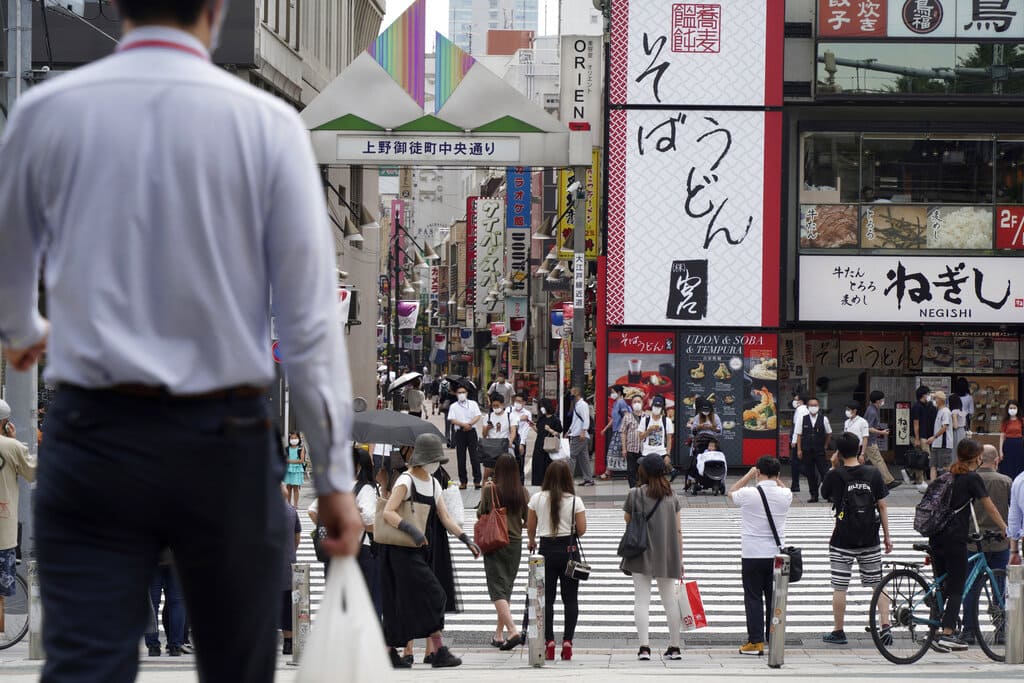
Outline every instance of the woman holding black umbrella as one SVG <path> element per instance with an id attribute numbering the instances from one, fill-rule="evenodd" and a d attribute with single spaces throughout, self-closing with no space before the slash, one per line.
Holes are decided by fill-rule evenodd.
<path id="1" fill-rule="evenodd" d="M 532 459 L 532 468 L 531 483 L 535 486 L 542 485 L 547 467 L 551 461 L 550 455 L 544 448 L 545 437 L 552 437 L 559 438 L 563 430 L 562 424 L 557 415 L 557 411 L 552 400 L 548 398 L 542 398 L 539 404 L 539 415 L 536 424 L 530 426 L 538 433 L 534 443 Z"/>

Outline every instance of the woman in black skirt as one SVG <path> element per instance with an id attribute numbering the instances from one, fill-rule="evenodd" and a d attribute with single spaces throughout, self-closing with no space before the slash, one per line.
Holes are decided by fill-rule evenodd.
<path id="1" fill-rule="evenodd" d="M 432 569 L 427 543 L 435 532 L 429 528 L 420 529 L 413 523 L 402 518 L 397 510 L 405 500 L 412 500 L 414 504 L 428 505 L 431 511 L 426 525 L 441 525 L 466 545 L 476 558 L 480 556 L 480 550 L 453 520 L 445 507 L 441 493 L 442 489 L 432 475 L 448 459 L 444 456 L 442 440 L 432 435 L 422 435 L 417 438 L 414 452 L 409 461 L 409 470 L 396 479 L 382 516 L 385 523 L 405 533 L 418 545 L 414 548 L 381 544 L 381 582 L 384 618 L 384 633 L 393 665 L 397 668 L 407 668 L 411 665 L 404 661 L 395 648 L 405 646 L 410 640 L 429 636 L 435 649 L 431 663 L 434 668 L 459 666 L 462 662 L 443 645 L 442 638 L 448 594 Z"/>
<path id="2" fill-rule="evenodd" d="M 531 483 L 535 486 L 542 485 L 547 467 L 551 461 L 549 454 L 545 451 L 543 446 L 545 437 L 560 437 L 563 430 L 562 425 L 557 415 L 557 411 L 552 400 L 548 398 L 542 398 L 539 404 L 539 415 L 536 424 L 532 426 L 537 434 L 534 444 L 532 459 L 532 466 Z"/>

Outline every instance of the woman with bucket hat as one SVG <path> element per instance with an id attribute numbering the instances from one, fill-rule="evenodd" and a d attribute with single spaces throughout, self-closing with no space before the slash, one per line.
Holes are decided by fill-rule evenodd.
<path id="1" fill-rule="evenodd" d="M 433 532 L 427 526 L 439 523 L 467 546 L 476 558 L 480 556 L 480 550 L 450 516 L 443 501 L 442 489 L 432 474 L 449 459 L 444 455 L 442 440 L 434 435 L 419 435 L 408 463 L 409 469 L 397 478 L 381 515 L 382 522 L 408 537 L 412 547 L 389 543 L 386 538 L 378 537 L 381 553 L 381 586 L 383 601 L 384 633 L 394 667 L 406 668 L 410 665 L 402 660 L 396 649 L 417 638 L 429 637 L 435 649 L 431 663 L 434 668 L 459 666 L 462 662 L 443 645 L 442 638 L 445 617 L 446 593 L 431 567 L 427 538 Z M 430 512 L 425 515 L 414 511 L 424 505 Z M 412 512 L 403 516 L 400 510 Z"/>

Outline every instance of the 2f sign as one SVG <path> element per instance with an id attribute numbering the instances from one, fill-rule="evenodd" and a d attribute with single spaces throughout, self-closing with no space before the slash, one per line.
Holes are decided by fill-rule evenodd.
<path id="1" fill-rule="evenodd" d="M 602 137 L 600 132 L 601 114 L 601 71 L 603 45 L 599 36 L 563 36 L 561 46 L 561 82 L 560 119 L 564 122 L 589 122 L 594 146 L 600 146 Z"/>
<path id="2" fill-rule="evenodd" d="M 997 249 L 1005 249 L 1024 250 L 1024 206 L 1007 206 L 997 208 L 997 218 L 996 245 Z"/>

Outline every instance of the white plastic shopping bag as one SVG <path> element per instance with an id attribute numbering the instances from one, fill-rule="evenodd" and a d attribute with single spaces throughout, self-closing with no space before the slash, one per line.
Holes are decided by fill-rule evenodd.
<path id="1" fill-rule="evenodd" d="M 675 592 L 680 612 L 682 626 L 682 630 L 688 631 L 706 627 L 707 623 L 706 615 L 696 580 L 681 580 L 675 584 Z"/>
<path id="2" fill-rule="evenodd" d="M 442 495 L 443 500 L 448 512 L 458 525 L 463 528 L 465 520 L 465 510 L 461 492 L 458 485 L 450 481 L 448 487 L 443 490 Z"/>
<path id="3" fill-rule="evenodd" d="M 568 461 L 571 456 L 571 448 L 569 439 L 564 437 L 560 439 L 560 446 L 559 450 L 548 454 L 550 459 L 553 461 Z"/>
<path id="4" fill-rule="evenodd" d="M 365 682 L 379 683 L 391 675 L 392 671 L 379 622 L 367 590 L 363 575 L 355 558 L 332 558 L 325 592 L 303 653 L 296 683 L 358 683 Z"/>

